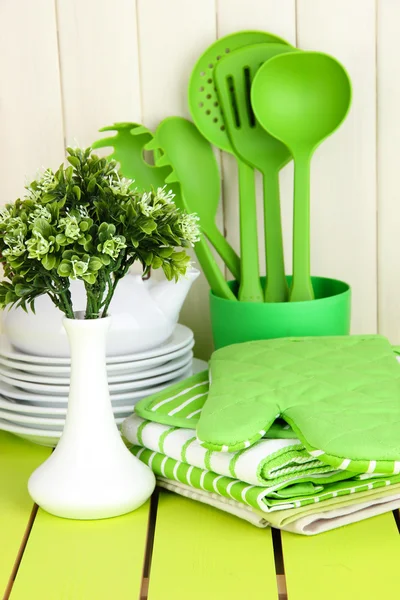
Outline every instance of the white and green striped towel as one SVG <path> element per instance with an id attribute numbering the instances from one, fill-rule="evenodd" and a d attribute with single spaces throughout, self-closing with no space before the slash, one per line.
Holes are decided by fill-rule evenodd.
<path id="1" fill-rule="evenodd" d="M 322 486 L 321 490 L 311 495 L 306 496 L 292 492 L 289 498 L 274 497 L 276 493 L 271 494 L 269 488 L 251 485 L 239 480 L 228 477 L 178 461 L 160 453 L 138 446 L 131 446 L 130 451 L 152 469 L 156 476 L 175 481 L 188 485 L 196 489 L 218 494 L 224 497 L 266 512 L 296 508 L 321 502 L 329 499 L 353 494 L 355 504 L 357 500 L 357 493 L 387 486 L 400 482 L 400 474 L 387 477 L 375 477 L 371 475 L 368 479 L 359 475 L 346 481 L 339 481 Z"/>
<path id="2" fill-rule="evenodd" d="M 247 449 L 233 453 L 222 453 L 206 449 L 200 445 L 192 429 L 172 427 L 145 420 L 134 414 L 122 424 L 122 434 L 131 443 L 158 452 L 181 462 L 225 476 L 240 480 L 251 485 L 268 487 L 270 493 L 281 489 L 280 498 L 294 492 L 299 494 L 301 488 L 304 494 L 312 494 L 321 489 L 321 484 L 354 477 L 354 474 L 341 470 L 335 470 L 308 454 L 298 439 L 263 439 Z M 295 491 L 292 486 L 303 481 L 303 486 L 297 485 Z"/>

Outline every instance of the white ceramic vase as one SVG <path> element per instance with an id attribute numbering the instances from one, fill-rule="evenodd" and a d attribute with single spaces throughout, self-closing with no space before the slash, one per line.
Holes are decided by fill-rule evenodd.
<path id="1" fill-rule="evenodd" d="M 126 448 L 115 423 L 109 394 L 106 369 L 106 338 L 112 317 L 91 320 L 77 319 L 64 319 L 64 325 L 69 339 L 71 351 L 71 376 L 67 415 L 63 434 L 54 452 L 31 476 L 28 483 L 29 492 L 34 501 L 45 510 L 57 516 L 75 519 L 102 519 L 124 514 L 141 506 L 151 495 L 155 486 L 155 477 L 151 470 L 141 462 Z"/>

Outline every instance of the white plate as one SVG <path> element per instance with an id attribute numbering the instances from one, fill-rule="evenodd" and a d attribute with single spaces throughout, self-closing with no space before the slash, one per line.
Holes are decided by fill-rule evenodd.
<path id="1" fill-rule="evenodd" d="M 29 428 L 24 426 L 13 424 L 0 418 L 0 430 L 7 431 L 31 442 L 41 445 L 51 447 L 55 447 L 61 435 L 61 431 L 53 430 L 44 430 Z"/>
<path id="2" fill-rule="evenodd" d="M 173 352 L 163 355 L 142 360 L 112 364 L 107 364 L 107 371 L 109 375 L 129 373 L 140 371 L 142 372 L 161 365 L 188 354 L 192 349 L 194 345 L 193 338 L 187 345 Z M 5 358 L 0 355 L 0 365 L 28 373 L 32 373 L 36 375 L 44 375 L 54 377 L 70 376 L 70 365 L 49 365 L 24 362 L 9 358 Z"/>
<path id="3" fill-rule="evenodd" d="M 15 424 L 3 419 L 0 419 L 0 430 L 8 431 L 31 442 L 44 446 L 55 447 L 61 435 L 61 431 L 53 430 L 42 430 Z M 188 370 L 180 379 L 181 380 L 189 376 L 193 373 L 201 372 L 207 368 L 207 362 L 197 359 L 193 359 L 193 367 Z M 160 386 L 162 389 L 173 383 L 171 381 L 168 385 Z M 155 393 L 154 389 L 151 393 Z"/>
<path id="4" fill-rule="evenodd" d="M 38 406 L 20 402 L 0 396 L 0 411 L 2 410 L 16 414 L 25 415 L 34 417 L 39 416 L 56 418 L 57 417 L 65 417 L 67 412 L 67 401 L 64 405 L 47 403 L 42 406 Z M 132 412 L 135 404 L 137 403 L 139 399 L 132 399 L 132 401 L 125 404 L 113 404 L 113 412 L 115 416 L 120 415 L 120 416 Z"/>
<path id="5" fill-rule="evenodd" d="M 157 377 L 148 378 L 137 381 L 130 381 L 122 383 L 115 383 L 109 384 L 109 389 L 111 394 L 117 392 L 129 392 L 145 388 L 151 388 L 161 383 L 169 381 L 178 377 L 185 372 L 192 361 L 191 357 L 184 366 Z M 2 375 L 0 380 L 19 389 L 30 392 L 38 392 L 44 395 L 56 395 L 64 397 L 68 397 L 69 385 L 49 385 L 45 384 L 21 381 Z"/>
<path id="6" fill-rule="evenodd" d="M 48 406 L 62 406 L 66 407 L 68 399 L 68 394 L 64 395 L 46 395 L 22 390 L 12 385 L 10 385 L 0 380 L 0 395 L 8 399 L 14 399 L 20 402 L 28 405 L 45 407 Z M 165 383 L 136 391 L 121 393 L 111 393 L 111 401 L 113 406 L 121 405 L 132 402 L 136 403 L 143 398 L 163 390 L 163 389 L 188 377 L 193 373 L 199 372 L 207 368 L 207 363 L 198 359 L 193 359 L 193 363 L 189 366 L 185 372 L 175 379 Z"/>
<path id="7" fill-rule="evenodd" d="M 177 358 L 162 365 L 143 371 L 128 371 L 124 373 L 109 375 L 108 380 L 109 384 L 138 381 L 151 378 L 174 371 L 188 364 L 193 358 L 193 354 L 190 350 L 182 356 Z M 70 380 L 70 376 L 62 376 L 58 377 L 42 375 L 38 375 L 26 372 L 0 365 L 0 378 L 4 376 L 6 378 L 24 382 L 44 384 L 49 385 L 51 384 L 69 386 Z"/>
<path id="8" fill-rule="evenodd" d="M 177 324 L 172 336 L 163 344 L 155 348 L 135 354 L 130 354 L 117 356 L 107 357 L 107 363 L 108 365 L 141 360 L 146 360 L 155 357 L 165 356 L 188 345 L 193 339 L 193 332 L 185 326 Z M 59 357 L 48 357 L 29 355 L 17 350 L 10 345 L 5 335 L 0 335 L 0 356 L 2 357 L 34 364 L 49 365 L 62 365 L 66 366 L 70 365 L 70 359 Z"/>
<path id="9" fill-rule="evenodd" d="M 17 413 L 11 413 L 7 411 L 0 410 L 0 420 L 5 420 L 9 423 L 42 430 L 62 431 L 65 424 L 65 418 L 37 417 L 33 417 L 26 415 L 21 415 Z M 117 417 L 114 419 L 119 427 L 125 419 L 130 413 Z"/>

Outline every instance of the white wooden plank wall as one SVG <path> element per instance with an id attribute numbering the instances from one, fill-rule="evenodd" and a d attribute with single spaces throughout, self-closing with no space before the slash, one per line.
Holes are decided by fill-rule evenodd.
<path id="1" fill-rule="evenodd" d="M 98 129 L 115 121 L 140 121 L 152 128 L 167 115 L 189 116 L 186 99 L 188 77 L 198 55 L 218 37 L 242 29 L 262 29 L 279 35 L 302 48 L 325 51 L 337 57 L 349 71 L 353 84 L 353 107 L 343 127 L 320 147 L 312 162 L 312 269 L 315 274 L 343 278 L 353 286 L 353 332 L 381 332 L 400 344 L 399 298 L 400 294 L 400 257 L 396 244 L 400 227 L 400 203 L 398 197 L 398 140 L 400 136 L 400 69 L 396 44 L 400 27 L 400 0 L 205 0 L 34 0 L 0 0 L 0 197 L 2 203 L 12 200 L 22 192 L 24 183 L 43 165 L 57 166 L 62 160 L 65 144 L 89 145 L 98 135 Z M 211 348 L 211 341 L 206 282 L 203 278 L 193 289 L 182 313 L 182 321 L 194 329 L 197 340 L 197 354 L 207 357 Z M 238 209 L 236 172 L 230 156 L 222 156 L 224 183 L 219 222 L 234 246 L 238 248 Z M 288 165 L 281 174 L 282 207 L 288 272 L 291 264 L 292 166 Z M 261 265 L 264 269 L 263 236 L 260 218 L 259 240 Z"/>

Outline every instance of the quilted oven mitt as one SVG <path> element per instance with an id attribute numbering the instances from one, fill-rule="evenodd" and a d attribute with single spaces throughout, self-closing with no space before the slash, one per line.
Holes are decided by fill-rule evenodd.
<path id="1" fill-rule="evenodd" d="M 210 391 L 197 425 L 197 437 L 206 448 L 229 452 L 248 447 L 261 438 L 278 417 L 283 418 L 293 429 L 311 455 L 336 468 L 345 469 L 359 473 L 400 473 L 400 369 L 388 340 L 383 336 L 355 336 L 275 339 L 238 344 L 220 349 L 213 354 L 210 365 Z"/>

